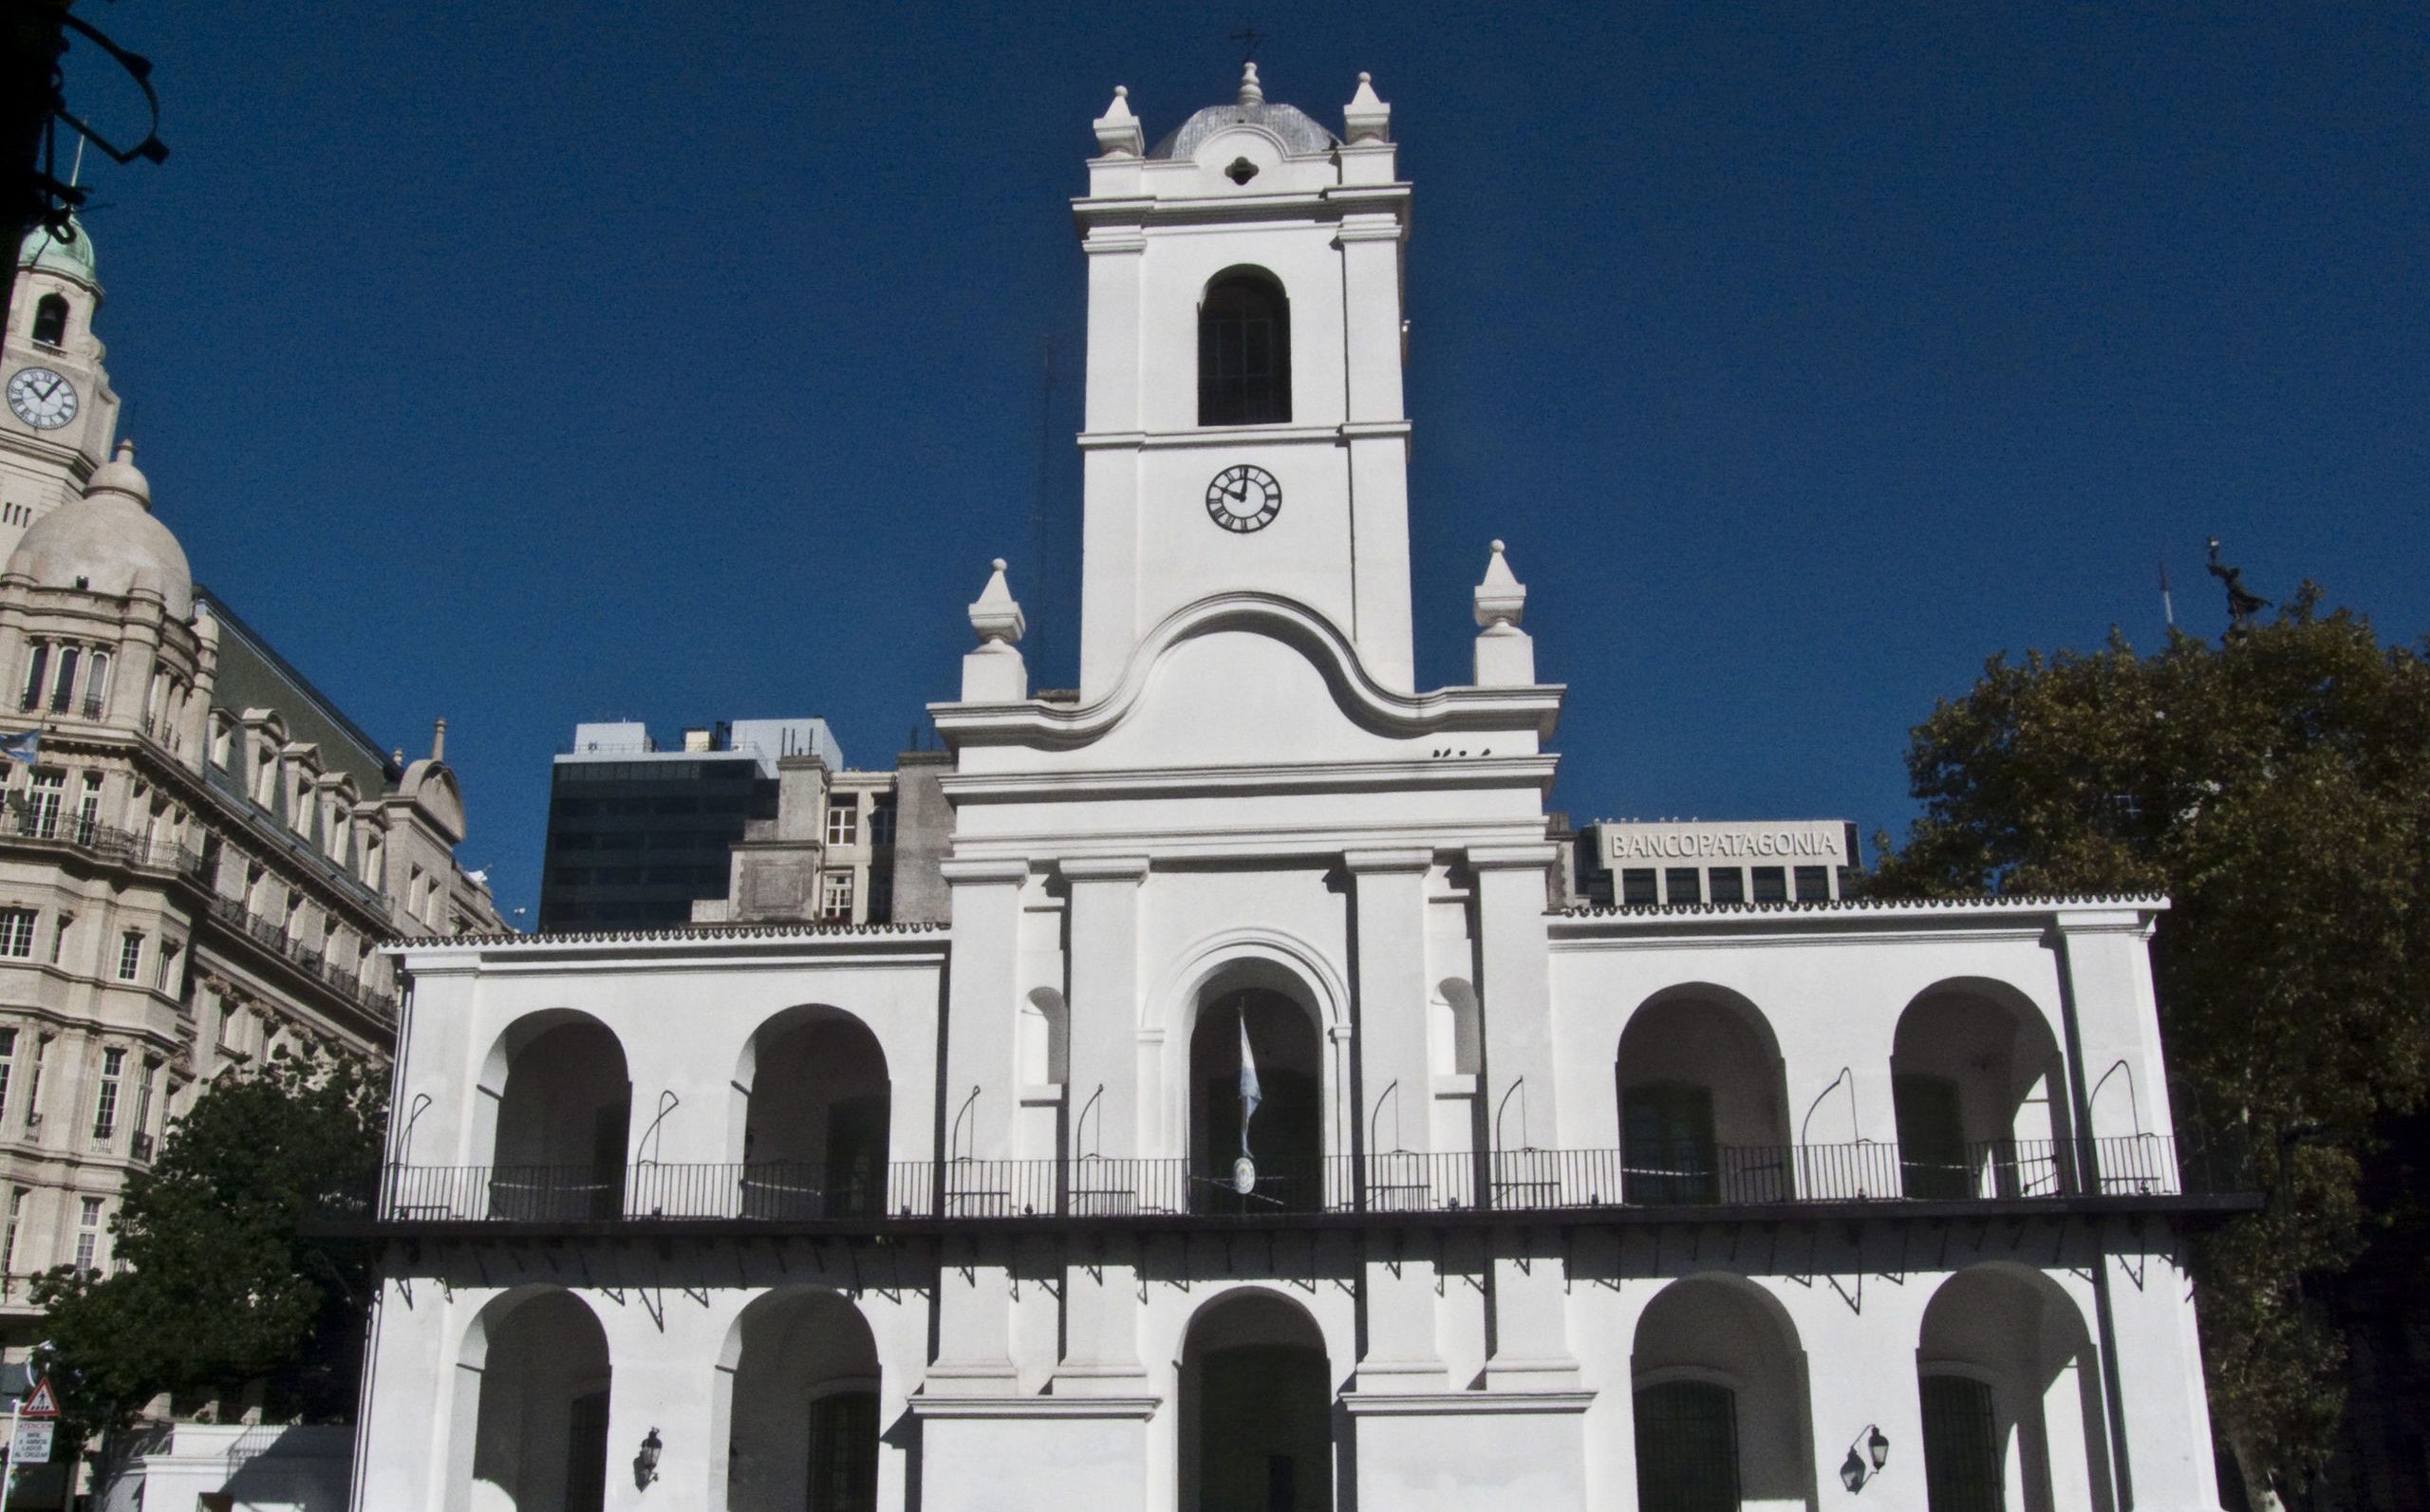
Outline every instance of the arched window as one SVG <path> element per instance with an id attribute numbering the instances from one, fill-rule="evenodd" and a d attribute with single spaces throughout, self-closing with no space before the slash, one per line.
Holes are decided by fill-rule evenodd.
<path id="1" fill-rule="evenodd" d="M 1288 302 L 1280 285 L 1269 275 L 1256 270 L 1223 273 L 1208 288 L 1200 310 L 1199 336 L 1200 379 L 1199 423 L 1205 425 L 1287 423 L 1291 419 L 1291 383 Z"/>
<path id="2" fill-rule="evenodd" d="M 31 335 L 36 344 L 56 347 L 64 345 L 69 308 L 67 301 L 56 293 L 43 296 L 36 305 Z"/>
<path id="3" fill-rule="evenodd" d="M 1320 1038 L 1316 1024 L 1302 1005 L 1276 990 L 1252 988 L 1209 995 L 1198 1017 L 1191 1043 L 1190 1185 L 1194 1210 L 1232 1214 L 1320 1210 L 1328 1202 L 1324 1151 Z"/>

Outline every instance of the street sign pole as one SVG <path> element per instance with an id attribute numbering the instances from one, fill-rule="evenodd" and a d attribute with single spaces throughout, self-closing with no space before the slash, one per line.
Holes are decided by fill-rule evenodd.
<path id="1" fill-rule="evenodd" d="M 21 1423 L 23 1401 L 20 1397 L 11 1407 L 9 1440 L 4 1465 L 0 1465 L 0 1512 L 6 1512 L 13 1479 L 16 1430 Z"/>

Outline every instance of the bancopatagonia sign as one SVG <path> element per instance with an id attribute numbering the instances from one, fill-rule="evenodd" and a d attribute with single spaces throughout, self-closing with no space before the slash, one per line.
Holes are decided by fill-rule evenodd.
<path id="1" fill-rule="evenodd" d="M 1838 820 L 1806 821 L 1646 823 L 1607 821 L 1597 824 L 1598 857 L 1603 868 L 1614 868 L 1661 862 L 1800 864 L 1843 867 L 1855 865 L 1847 823 Z"/>

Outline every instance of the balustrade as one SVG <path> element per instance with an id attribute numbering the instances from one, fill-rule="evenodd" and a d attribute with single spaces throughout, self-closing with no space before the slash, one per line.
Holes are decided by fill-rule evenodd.
<path id="1" fill-rule="evenodd" d="M 1181 1158 L 839 1163 L 637 1164 L 632 1166 L 390 1167 L 377 1209 L 384 1223 L 701 1221 L 805 1223 L 876 1229 L 891 1223 L 1013 1220 L 1268 1219 L 1299 1215 L 1409 1215 L 1483 1211 L 1572 1213 L 1607 1209 L 1789 1208 L 1813 1204 L 1942 1204 L 2104 1197 L 2225 1195 L 2248 1186 L 2210 1161 L 2181 1167 L 2175 1139 L 2146 1135 L 2067 1141 L 1996 1141 L 1970 1147 L 1963 1166 L 1903 1161 L 1896 1144 L 1866 1142 L 1834 1146 L 1724 1147 L 1647 1165 L 1617 1149 L 1523 1149 L 1439 1154 L 1396 1152 L 1365 1157 L 1332 1156 L 1212 1169 Z"/>

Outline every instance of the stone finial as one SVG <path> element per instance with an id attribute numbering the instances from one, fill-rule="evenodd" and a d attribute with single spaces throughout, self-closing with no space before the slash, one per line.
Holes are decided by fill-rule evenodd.
<path id="1" fill-rule="evenodd" d="M 1025 620 L 1019 603 L 1013 598 L 1006 580 L 1004 559 L 993 560 L 991 577 L 978 600 L 969 606 L 969 621 L 982 643 L 963 658 L 963 702 L 1014 702 L 1027 697 L 1026 667 L 1017 644 L 1025 631 Z"/>
<path id="2" fill-rule="evenodd" d="M 435 720 L 433 742 L 429 758 L 434 764 L 442 763 L 444 759 L 447 721 L 443 717 Z"/>
<path id="3" fill-rule="evenodd" d="M 1523 617 L 1527 589 L 1515 578 L 1506 561 L 1505 543 L 1498 539 L 1490 542 L 1490 555 L 1482 582 L 1473 591 L 1474 616 L 1478 625 L 1488 630 L 1498 627 L 1515 627 Z"/>
<path id="4" fill-rule="evenodd" d="M 1514 577 L 1505 559 L 1504 541 L 1494 540 L 1483 581 L 1473 592 L 1475 620 L 1481 627 L 1474 648 L 1474 684 L 1480 686 L 1531 686 L 1535 681 L 1532 640 L 1519 626 L 1525 602 L 1525 588 Z"/>
<path id="5" fill-rule="evenodd" d="M 1238 94 L 1238 103 L 1244 105 L 1262 104 L 1265 98 L 1260 83 L 1256 65 L 1252 62 L 1245 62 Z"/>
<path id="6" fill-rule="evenodd" d="M 1346 105 L 1344 113 L 1345 124 L 1344 140 L 1347 144 L 1388 141 L 1391 106 L 1377 97 L 1373 88 L 1371 74 L 1361 71 L 1353 100 Z"/>
<path id="7" fill-rule="evenodd" d="M 979 599 L 970 605 L 968 610 L 971 625 L 983 643 L 994 642 L 1019 643 L 1025 632 L 1025 619 L 1019 605 L 1013 597 L 1007 582 L 1005 559 L 998 558 L 991 562 L 992 573 Z"/>
<path id="8" fill-rule="evenodd" d="M 1144 152 L 1145 144 L 1142 127 L 1129 106 L 1127 86 L 1116 85 L 1113 99 L 1106 113 L 1093 122 L 1100 155 L 1111 157 L 1140 157 Z"/>

